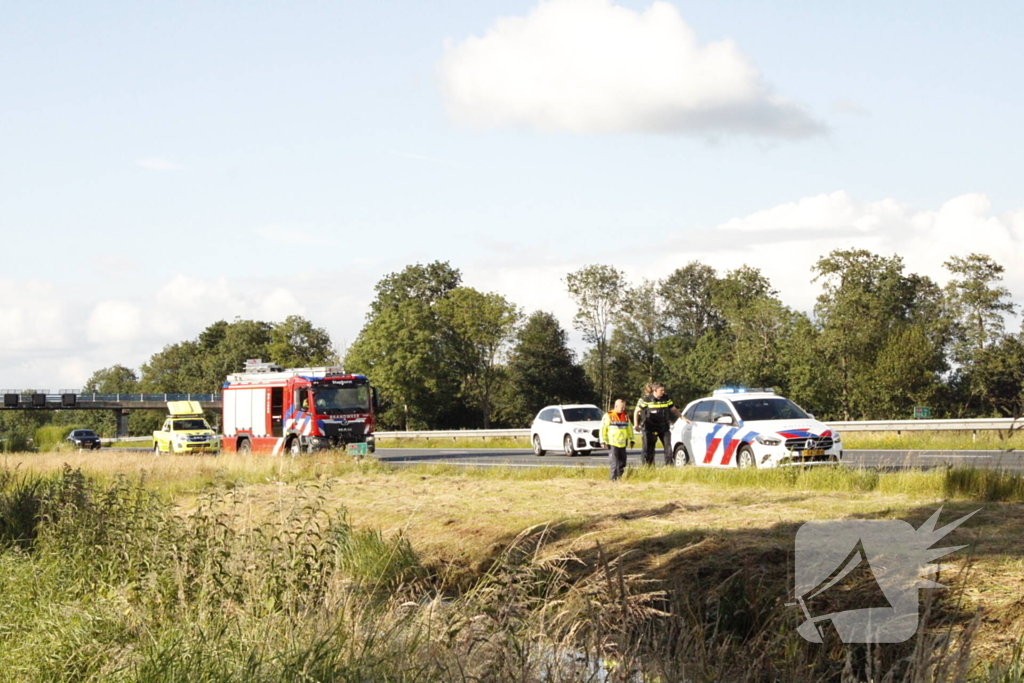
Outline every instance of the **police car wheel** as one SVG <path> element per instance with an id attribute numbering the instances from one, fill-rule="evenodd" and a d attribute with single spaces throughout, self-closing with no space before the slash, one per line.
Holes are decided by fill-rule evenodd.
<path id="1" fill-rule="evenodd" d="M 747 445 L 742 445 L 737 452 L 737 467 L 742 468 L 756 468 L 757 466 L 755 457 L 751 448 Z"/>
<path id="2" fill-rule="evenodd" d="M 684 445 L 680 443 L 675 447 L 674 454 L 674 458 L 675 466 L 680 467 L 691 465 L 690 457 Z"/>
<path id="3" fill-rule="evenodd" d="M 532 438 L 532 445 L 534 454 L 539 457 L 545 455 L 546 451 L 541 447 L 541 442 L 538 434 L 534 434 Z"/>
<path id="4" fill-rule="evenodd" d="M 563 442 L 563 449 L 566 456 L 570 457 L 574 457 L 578 454 L 574 448 L 572 438 L 570 435 L 565 435 Z"/>

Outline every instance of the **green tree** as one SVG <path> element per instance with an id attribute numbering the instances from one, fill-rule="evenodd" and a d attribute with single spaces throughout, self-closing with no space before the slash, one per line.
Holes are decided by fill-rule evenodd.
<path id="1" fill-rule="evenodd" d="M 482 293 L 469 287 L 457 287 L 438 301 L 436 308 L 448 333 L 448 347 L 451 352 L 450 363 L 459 368 L 462 378 L 462 395 L 476 403 L 483 417 L 483 429 L 490 429 L 495 389 L 500 375 L 499 363 L 521 316 L 519 309 L 502 296 L 494 293 Z"/>
<path id="2" fill-rule="evenodd" d="M 718 278 L 715 269 L 694 260 L 685 266 L 677 269 L 666 278 L 659 283 L 659 292 L 664 303 L 664 315 L 669 334 L 685 342 L 687 346 L 691 346 L 706 333 L 722 329 L 725 323 L 721 313 L 714 299 L 715 288 Z"/>
<path id="3" fill-rule="evenodd" d="M 270 341 L 267 347 L 269 360 L 285 368 L 314 367 L 332 365 L 338 363 L 338 356 L 328 332 L 323 328 L 314 327 L 310 321 L 298 315 L 291 315 L 280 323 L 274 325 L 270 331 Z"/>
<path id="4" fill-rule="evenodd" d="M 376 286 L 376 298 L 371 304 L 366 323 L 346 354 L 345 367 L 352 371 L 366 373 L 380 391 L 387 405 L 381 416 L 383 424 L 407 429 L 423 426 L 442 427 L 457 424 L 459 408 L 456 404 L 460 387 L 460 379 L 447 345 L 452 337 L 437 309 L 438 303 L 461 283 L 461 274 L 446 263 L 435 262 L 425 266 L 417 264 L 383 278 Z"/>
<path id="5" fill-rule="evenodd" d="M 115 365 L 95 371 L 83 386 L 82 393 L 135 393 L 139 391 L 139 380 L 135 371 L 120 364 Z"/>
<path id="6" fill-rule="evenodd" d="M 969 364 L 977 353 L 1003 336 L 1005 315 L 1015 313 L 1016 306 L 1010 301 L 1010 293 L 1008 289 L 997 284 L 1003 280 L 1004 267 L 987 255 L 972 253 L 965 257 L 952 257 L 943 264 L 955 277 L 951 279 L 946 288 L 947 301 L 956 324 L 956 339 L 954 347 L 954 358 L 958 363 Z"/>
<path id="7" fill-rule="evenodd" d="M 575 362 L 575 354 L 569 346 L 567 333 L 551 313 L 536 311 L 528 317 L 517 333 L 514 345 L 510 352 L 507 367 L 508 382 L 501 411 L 504 418 L 509 424 L 526 425 L 545 405 L 558 404 L 588 403 L 594 400 L 594 390 L 583 368 Z"/>
<path id="8" fill-rule="evenodd" d="M 202 351 L 200 345 L 195 341 L 184 341 L 167 345 L 160 351 L 152 355 L 149 360 L 141 366 L 141 376 L 140 383 L 142 391 L 153 393 L 203 393 L 206 389 L 203 384 Z"/>
<path id="9" fill-rule="evenodd" d="M 843 419 L 856 419 L 876 412 L 878 395 L 874 372 L 879 353 L 890 343 L 890 335 L 904 331 L 907 324 L 920 324 L 932 346 L 941 346 L 943 324 L 937 313 L 935 284 L 926 277 L 904 274 L 902 260 L 899 256 L 883 257 L 864 250 L 837 250 L 819 260 L 814 268 L 815 279 L 823 282 L 823 290 L 814 309 L 821 329 L 817 341 L 823 364 L 835 373 L 834 385 L 838 393 L 838 411 Z M 945 370 L 941 347 L 929 355 L 934 361 L 933 373 Z"/>
<path id="10" fill-rule="evenodd" d="M 624 273 L 611 266 L 603 265 L 590 265 L 568 274 L 565 279 L 567 289 L 577 306 L 577 312 L 574 318 L 574 327 L 583 334 L 584 341 L 595 346 L 594 362 L 595 382 L 602 404 L 606 405 L 610 401 L 609 362 L 609 338 L 614 325 L 622 310 L 622 302 L 626 281 Z"/>
<path id="11" fill-rule="evenodd" d="M 629 386 L 637 393 L 644 384 L 662 378 L 664 367 L 659 351 L 659 344 L 667 332 L 665 303 L 659 291 L 659 284 L 645 279 L 640 285 L 627 288 L 622 294 L 622 314 L 614 337 L 617 343 L 613 344 L 620 358 L 624 359 L 633 370 Z"/>
<path id="12" fill-rule="evenodd" d="M 728 343 L 720 359 L 720 369 L 717 374 L 729 384 L 757 387 L 778 387 L 786 391 L 787 379 L 782 354 L 797 323 L 797 315 L 782 303 L 767 278 L 754 268 L 743 266 L 713 282 L 713 301 L 722 318 L 724 335 Z"/>
<path id="13" fill-rule="evenodd" d="M 993 413 L 1008 417 L 1021 417 L 1024 413 L 1024 340 L 1021 335 L 1007 335 L 978 351 L 969 376 L 976 393 L 980 394 L 986 408 Z"/>
<path id="14" fill-rule="evenodd" d="M 137 393 L 141 391 L 138 377 L 135 371 L 123 365 L 115 365 L 94 371 L 81 390 L 86 393 L 121 394 Z M 113 412 L 108 410 L 61 410 L 54 417 L 54 424 L 64 425 L 68 430 L 75 428 L 90 428 L 103 437 L 112 437 L 116 435 L 117 424 Z M 152 423 L 152 419 L 147 419 L 147 414 L 158 411 L 132 411 L 129 417 L 128 429 L 131 434 L 138 434 Z"/>
<path id="15" fill-rule="evenodd" d="M 220 390 L 227 375 L 243 371 L 246 360 L 255 358 L 270 359 L 269 348 L 271 340 L 271 323 L 260 321 L 236 319 L 233 323 L 224 324 L 222 320 L 214 325 L 223 325 L 210 340 L 216 339 L 215 343 L 208 344 L 202 333 L 199 338 L 200 349 L 203 353 L 202 364 L 202 384 L 204 392 L 216 392 Z"/>

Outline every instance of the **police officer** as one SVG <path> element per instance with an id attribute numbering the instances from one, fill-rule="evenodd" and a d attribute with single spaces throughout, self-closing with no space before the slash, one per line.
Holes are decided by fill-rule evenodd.
<path id="1" fill-rule="evenodd" d="M 601 442 L 605 447 L 610 449 L 610 477 L 612 481 L 619 479 L 623 474 L 627 461 L 626 447 L 634 445 L 635 438 L 631 422 L 626 411 L 626 401 L 620 398 L 615 401 L 614 408 L 603 416 L 601 431 Z"/>
<path id="2" fill-rule="evenodd" d="M 643 464 L 648 465 L 654 465 L 655 458 L 654 451 L 656 439 L 661 439 L 664 452 L 665 464 L 670 465 L 674 464 L 670 434 L 671 421 L 670 414 L 676 418 L 680 417 L 680 411 L 675 406 L 671 398 L 665 395 L 665 386 L 659 382 L 649 384 L 650 393 L 642 397 L 638 403 L 634 415 L 634 421 L 638 431 L 642 430 L 643 448 Z"/>

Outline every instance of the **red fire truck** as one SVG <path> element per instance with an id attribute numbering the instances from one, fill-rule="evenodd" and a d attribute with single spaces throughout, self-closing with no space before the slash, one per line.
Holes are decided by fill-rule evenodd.
<path id="1" fill-rule="evenodd" d="M 378 394 L 364 375 L 347 374 L 339 367 L 284 369 L 274 364 L 255 359 L 246 361 L 245 372 L 229 375 L 223 387 L 223 451 L 245 453 L 253 452 L 288 453 L 294 455 L 329 448 L 342 448 L 351 443 L 366 443 L 370 453 L 374 450 L 375 411 L 378 405 Z"/>

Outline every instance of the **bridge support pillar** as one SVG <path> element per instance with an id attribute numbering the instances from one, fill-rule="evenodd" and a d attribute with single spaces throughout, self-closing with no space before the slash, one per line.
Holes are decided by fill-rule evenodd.
<path id="1" fill-rule="evenodd" d="M 129 410 L 125 409 L 118 409 L 114 411 L 116 422 L 116 437 L 126 437 L 129 435 L 128 426 Z"/>

